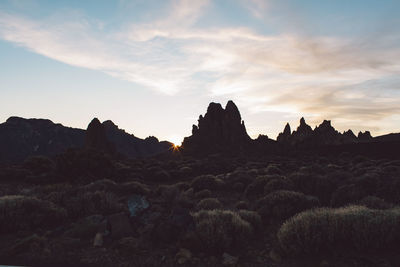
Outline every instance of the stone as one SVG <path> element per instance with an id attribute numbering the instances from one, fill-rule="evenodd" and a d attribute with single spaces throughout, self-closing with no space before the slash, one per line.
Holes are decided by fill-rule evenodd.
<path id="1" fill-rule="evenodd" d="M 114 238 L 120 238 L 132 235 L 133 231 L 128 216 L 123 213 L 117 213 L 119 214 L 114 214 L 109 216 L 107 219 L 110 227 L 111 237 Z"/>
<path id="2" fill-rule="evenodd" d="M 111 154 L 115 153 L 115 148 L 113 144 L 109 141 L 106 135 L 104 125 L 96 118 L 94 118 L 87 127 L 85 139 L 85 146 L 86 148 L 95 150 Z"/>
<path id="3" fill-rule="evenodd" d="M 138 213 L 139 213 L 147 209 L 150 205 L 146 198 L 144 196 L 136 195 L 137 194 L 130 196 L 128 200 L 128 208 L 130 213 L 130 217 L 134 217 L 138 215 Z"/>
<path id="4" fill-rule="evenodd" d="M 178 251 L 178 252 L 175 257 L 179 265 L 180 264 L 184 264 L 191 260 L 192 254 L 188 249 L 182 248 Z"/>
<path id="5" fill-rule="evenodd" d="M 193 126 L 192 136 L 185 138 L 182 144 L 182 148 L 186 153 L 209 154 L 219 152 L 225 152 L 242 151 L 250 144 L 251 140 L 246 131 L 245 125 L 241 118 L 240 112 L 236 106 L 232 101 L 228 101 L 225 109 L 218 103 L 210 103 L 204 118 L 201 114 L 198 121 L 198 126 Z"/>
<path id="6" fill-rule="evenodd" d="M 101 233 L 96 233 L 93 244 L 94 247 L 99 247 L 103 246 L 103 234 Z"/>
<path id="7" fill-rule="evenodd" d="M 288 140 L 290 138 L 291 134 L 291 129 L 289 123 L 287 123 L 285 127 L 283 132 L 278 135 L 277 140 L 279 142 L 284 142 Z"/>
<path id="8" fill-rule="evenodd" d="M 235 257 L 225 252 L 224 254 L 223 252 L 222 259 L 222 264 L 225 266 L 233 266 L 237 265 L 239 258 L 237 257 Z"/>

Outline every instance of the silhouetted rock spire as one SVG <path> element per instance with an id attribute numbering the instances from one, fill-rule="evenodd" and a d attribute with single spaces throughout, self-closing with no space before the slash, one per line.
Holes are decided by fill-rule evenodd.
<path id="1" fill-rule="evenodd" d="M 241 119 L 240 113 L 233 101 L 228 101 L 225 109 L 218 103 L 210 103 L 204 116 L 199 115 L 198 126 L 193 125 L 192 132 L 192 136 L 185 138 L 182 147 L 187 151 L 200 151 L 200 153 L 206 153 L 228 151 L 235 151 L 243 149 L 251 140 L 246 131 L 244 123 Z"/>
<path id="2" fill-rule="evenodd" d="M 291 134 L 291 128 L 288 122 L 285 127 L 283 132 L 278 135 L 277 140 L 279 142 L 284 142 L 288 140 L 290 138 Z"/>
<path id="3" fill-rule="evenodd" d="M 114 153 L 115 149 L 111 142 L 107 139 L 104 125 L 96 118 L 94 118 L 89 124 L 86 132 L 85 147 L 87 148 L 96 150 L 101 151 L 107 153 Z"/>
<path id="4" fill-rule="evenodd" d="M 369 131 L 361 132 L 361 130 L 358 134 L 358 139 L 361 141 L 367 141 L 372 139 L 372 137 Z"/>

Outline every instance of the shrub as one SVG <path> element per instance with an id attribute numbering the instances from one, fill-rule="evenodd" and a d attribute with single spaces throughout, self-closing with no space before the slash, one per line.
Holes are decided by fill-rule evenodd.
<path id="1" fill-rule="evenodd" d="M 273 175 L 281 175 L 282 173 L 282 171 L 275 165 L 272 165 L 268 166 L 266 170 L 265 169 L 266 174 Z"/>
<path id="2" fill-rule="evenodd" d="M 163 182 L 167 182 L 171 180 L 171 175 L 166 171 L 158 167 L 152 167 L 145 171 L 147 172 L 146 178 L 150 181 Z"/>
<path id="3" fill-rule="evenodd" d="M 388 209 L 392 207 L 392 205 L 391 204 L 386 202 L 382 199 L 374 196 L 368 196 L 359 201 L 359 205 L 367 207 L 371 209 Z"/>
<path id="4" fill-rule="evenodd" d="M 207 198 L 211 197 L 211 191 L 207 189 L 203 189 L 205 190 L 202 190 L 196 193 L 195 196 L 195 197 L 200 199 Z"/>
<path id="5" fill-rule="evenodd" d="M 340 187 L 332 194 L 331 203 L 332 206 L 337 207 L 344 206 L 350 204 L 355 203 L 360 200 L 368 194 L 365 192 L 359 187 L 353 184 L 349 184 L 351 185 L 345 185 Z"/>
<path id="6" fill-rule="evenodd" d="M 69 216 L 73 217 L 77 217 L 90 215 L 97 214 L 107 215 L 111 214 L 116 213 L 123 210 L 123 206 L 117 201 L 117 197 L 112 193 L 101 191 L 94 192 L 80 192 L 75 196 L 68 199 L 63 202 L 68 212 Z"/>
<path id="7" fill-rule="evenodd" d="M 323 176 L 312 174 L 306 174 L 299 172 L 301 173 L 296 173 L 289 176 L 289 179 L 293 181 L 295 189 L 305 194 L 315 196 L 319 198 L 323 204 L 329 204 L 333 192 L 336 188 L 334 181 Z"/>
<path id="8" fill-rule="evenodd" d="M 84 186 L 83 189 L 85 191 L 113 191 L 117 188 L 117 184 L 113 181 L 108 179 L 102 179 L 90 183 Z"/>
<path id="9" fill-rule="evenodd" d="M 240 201 L 235 204 L 235 208 L 241 210 L 248 209 L 249 207 L 249 203 L 246 201 Z"/>
<path id="10" fill-rule="evenodd" d="M 56 169 L 56 165 L 54 161 L 47 157 L 43 156 L 33 156 L 28 158 L 24 161 L 23 166 L 31 171 L 35 174 L 39 174 L 43 173 L 52 172 Z"/>
<path id="11" fill-rule="evenodd" d="M 238 213 L 241 218 L 246 221 L 250 223 L 255 231 L 257 231 L 261 229 L 262 227 L 262 221 L 261 217 L 258 213 L 254 211 L 244 210 L 239 210 Z"/>
<path id="12" fill-rule="evenodd" d="M 399 208 L 387 210 L 374 210 L 361 206 L 350 206 L 343 208 L 333 209 L 327 208 L 308 211 L 303 212 L 291 218 L 282 225 L 278 233 L 278 239 L 283 252 L 290 256 L 320 253 L 333 253 L 337 251 L 355 250 L 360 251 L 374 251 L 387 248 L 392 246 L 397 248 L 400 244 L 400 210 Z"/>
<path id="13" fill-rule="evenodd" d="M 96 180 L 100 178 L 105 178 L 112 175 L 114 173 L 115 169 L 109 157 L 105 154 L 101 152 L 92 150 L 75 150 L 71 149 L 56 157 L 56 161 L 57 167 L 58 172 L 63 175 L 69 180 L 78 181 L 82 180 L 87 182 Z"/>
<path id="14" fill-rule="evenodd" d="M 245 185 L 246 185 L 250 184 L 253 180 L 252 176 L 257 174 L 255 173 L 250 173 L 243 170 L 234 170 L 236 171 L 227 174 L 226 179 L 230 181 L 229 182 L 230 184 L 241 183 Z"/>
<path id="15" fill-rule="evenodd" d="M 205 251 L 217 254 L 233 248 L 243 248 L 252 235 L 252 226 L 248 222 L 244 220 L 235 212 L 223 210 L 217 210 L 205 211 L 203 210 L 196 213 L 192 214 L 195 222 L 195 230 L 200 242 L 200 248 Z"/>
<path id="16" fill-rule="evenodd" d="M 211 190 L 219 189 L 223 187 L 224 183 L 221 179 L 217 178 L 213 175 L 203 175 L 197 177 L 192 181 L 191 186 L 196 192 L 202 190 L 206 189 Z"/>
<path id="17" fill-rule="evenodd" d="M 221 203 L 218 199 L 214 198 L 206 198 L 199 201 L 199 203 L 197 205 L 197 209 L 200 210 L 207 210 L 220 209 L 222 208 L 222 204 Z"/>
<path id="18" fill-rule="evenodd" d="M 128 182 L 117 186 L 117 191 L 123 194 L 131 194 L 148 195 L 150 192 L 150 190 L 147 185 L 140 183 L 141 182 L 131 181 L 133 182 Z"/>
<path id="19" fill-rule="evenodd" d="M 284 190 L 280 190 L 269 194 L 257 202 L 258 212 L 264 220 L 284 220 L 294 215 L 299 212 L 316 207 L 320 204 L 317 198 L 311 196 L 305 195 L 302 193 Z"/>
<path id="20" fill-rule="evenodd" d="M 268 194 L 275 191 L 280 190 L 292 190 L 293 188 L 293 182 L 290 180 L 282 178 L 278 179 L 273 179 L 271 180 L 265 185 L 264 190 L 264 194 Z"/>
<path id="21" fill-rule="evenodd" d="M 174 185 L 160 185 L 157 189 L 156 191 L 160 194 L 162 198 L 165 202 L 170 203 L 174 202 L 179 195 L 180 193 L 179 188 Z"/>
<path id="22" fill-rule="evenodd" d="M 66 211 L 62 208 L 58 207 L 51 202 L 38 199 L 34 197 L 29 197 L 18 195 L 11 195 L 0 197 L 0 232 L 4 233 L 21 230 L 28 230 L 43 227 L 55 226 L 63 222 L 66 217 Z"/>
<path id="23" fill-rule="evenodd" d="M 265 175 L 263 176 L 258 176 L 252 183 L 248 185 L 245 191 L 245 196 L 248 198 L 255 198 L 261 196 L 264 192 L 264 188 L 267 183 L 272 180 L 277 179 L 283 179 L 282 176 L 276 175 Z"/>

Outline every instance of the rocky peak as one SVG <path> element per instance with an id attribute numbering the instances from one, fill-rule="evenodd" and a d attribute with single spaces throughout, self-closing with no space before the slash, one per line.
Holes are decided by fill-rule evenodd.
<path id="1" fill-rule="evenodd" d="M 356 136 L 351 129 L 348 130 L 343 133 L 344 138 L 345 137 L 346 137 L 354 139 L 358 138 Z"/>
<path id="2" fill-rule="evenodd" d="M 225 109 L 218 103 L 210 103 L 204 116 L 199 115 L 198 126 L 193 125 L 192 132 L 192 136 L 185 138 L 182 147 L 187 150 L 200 150 L 204 152 L 217 152 L 225 150 L 235 150 L 243 146 L 251 140 L 247 133 L 244 123 L 241 119 L 240 113 L 236 105 L 232 101 L 228 101 Z"/>
<path id="3" fill-rule="evenodd" d="M 106 131 L 104 125 L 96 118 L 94 118 L 89 124 L 87 128 L 86 134 L 85 143 L 86 148 L 88 148 L 108 153 L 113 153 L 115 150 L 113 146 L 106 136 Z"/>
<path id="4" fill-rule="evenodd" d="M 362 141 L 367 141 L 372 139 L 372 137 L 369 131 L 361 132 L 361 130 L 358 134 L 358 139 Z"/>
<path id="5" fill-rule="evenodd" d="M 289 123 L 287 123 L 283 131 L 284 132 L 282 132 L 278 135 L 277 140 L 279 142 L 283 142 L 289 139 L 291 135 L 291 128 Z"/>
<path id="6" fill-rule="evenodd" d="M 312 134 L 313 130 L 312 130 L 311 126 L 308 125 L 305 121 L 304 117 L 303 116 L 300 120 L 300 124 L 295 132 L 293 132 L 293 136 L 298 139 L 298 138 L 303 139 L 307 137 Z"/>

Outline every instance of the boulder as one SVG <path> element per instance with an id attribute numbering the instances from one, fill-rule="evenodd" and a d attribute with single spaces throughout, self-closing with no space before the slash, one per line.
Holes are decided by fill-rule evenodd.
<path id="1" fill-rule="evenodd" d="M 109 224 L 111 235 L 112 238 L 116 238 L 117 239 L 124 237 L 126 237 L 132 235 L 133 231 L 131 226 L 130 221 L 127 215 L 123 213 L 116 213 L 118 214 L 109 215 L 107 219 Z"/>

